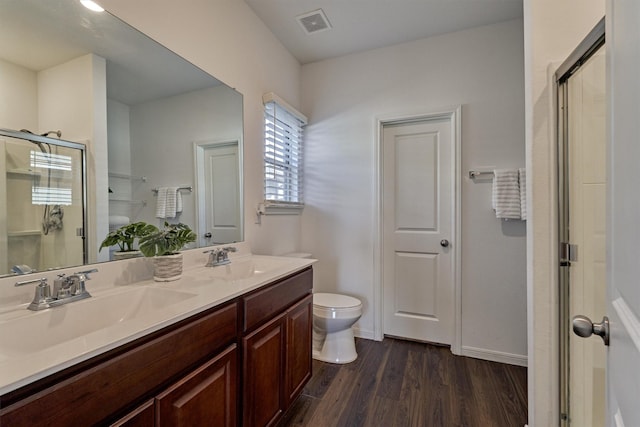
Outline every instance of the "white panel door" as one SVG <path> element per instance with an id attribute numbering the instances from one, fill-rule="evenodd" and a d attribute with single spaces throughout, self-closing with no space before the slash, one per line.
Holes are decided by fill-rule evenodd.
<path id="1" fill-rule="evenodd" d="M 451 122 L 448 118 L 429 121 L 384 125 L 382 138 L 383 234 L 382 242 L 384 334 L 416 340 L 452 344 L 454 317 L 452 263 L 452 179 L 452 145 Z"/>
<path id="2" fill-rule="evenodd" d="M 204 188 L 203 200 L 198 201 L 203 204 L 204 227 L 200 228 L 200 238 L 203 244 L 208 244 L 236 242 L 241 240 L 241 222 L 239 192 L 239 168 L 238 147 L 237 143 L 227 143 L 207 146 L 203 151 L 204 166 L 203 171 L 203 183 L 199 183 L 199 188 Z"/>
<path id="3" fill-rule="evenodd" d="M 633 0 L 608 0 L 606 28 L 609 88 L 609 126 L 607 225 L 607 259 L 608 303 L 607 312 L 611 322 L 611 340 L 607 356 L 607 426 L 640 426 L 640 196 L 638 174 L 640 162 L 640 85 L 637 80 L 640 75 L 640 27 L 637 22 L 640 15 L 640 2 Z"/>

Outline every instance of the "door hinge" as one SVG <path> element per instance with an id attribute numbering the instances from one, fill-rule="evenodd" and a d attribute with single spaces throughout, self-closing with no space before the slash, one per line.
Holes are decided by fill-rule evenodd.
<path id="1" fill-rule="evenodd" d="M 561 242 L 559 250 L 560 258 L 560 266 L 570 266 L 572 262 L 578 261 L 578 246 L 574 244 L 571 244 L 567 242 Z"/>

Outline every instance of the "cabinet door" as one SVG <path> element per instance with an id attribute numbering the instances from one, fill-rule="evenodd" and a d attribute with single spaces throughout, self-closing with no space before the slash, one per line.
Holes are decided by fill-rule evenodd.
<path id="1" fill-rule="evenodd" d="M 298 395 L 304 386 L 311 377 L 312 371 L 312 294 L 304 299 L 287 311 L 286 324 L 287 339 L 286 344 L 285 375 L 285 394 L 287 401 L 287 407 Z"/>
<path id="2" fill-rule="evenodd" d="M 168 389 L 156 398 L 156 421 L 158 426 L 186 426 L 190 427 L 205 426 L 236 426 L 237 372 L 237 358 L 236 345 L 234 344 L 222 353 L 193 372 Z"/>
<path id="3" fill-rule="evenodd" d="M 155 400 L 153 399 L 148 401 L 133 411 L 111 425 L 111 427 L 153 427 L 155 424 Z"/>
<path id="4" fill-rule="evenodd" d="M 247 336 L 243 338 L 244 360 L 244 367 L 243 394 L 244 398 L 243 413 L 243 424 L 247 426 L 258 427 L 275 425 L 283 413 L 284 407 L 283 384 L 285 325 L 285 312 Z"/>

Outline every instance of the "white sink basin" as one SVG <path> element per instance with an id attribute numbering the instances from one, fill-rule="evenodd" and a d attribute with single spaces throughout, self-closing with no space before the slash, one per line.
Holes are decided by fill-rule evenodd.
<path id="1" fill-rule="evenodd" d="M 169 306 L 196 296 L 191 293 L 162 288 L 143 287 L 125 291 L 116 294 L 94 297 L 45 310 L 26 314 L 18 318 L 0 322 L 0 353 L 6 356 L 33 353 L 72 340 L 81 338 L 86 335 L 163 309 Z"/>
<path id="2" fill-rule="evenodd" d="M 230 264 L 212 267 L 205 267 L 204 271 L 200 268 L 197 279 L 221 279 L 229 281 L 233 281 L 253 278 L 272 273 L 280 269 L 291 266 L 291 259 L 280 257 L 254 255 L 250 257 L 234 259 Z"/>

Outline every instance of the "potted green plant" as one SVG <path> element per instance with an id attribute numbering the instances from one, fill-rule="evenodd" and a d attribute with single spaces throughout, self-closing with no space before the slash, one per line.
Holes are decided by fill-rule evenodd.
<path id="1" fill-rule="evenodd" d="M 138 239 L 158 229 L 156 226 L 142 222 L 136 222 L 134 223 L 128 224 L 108 233 L 106 237 L 101 244 L 100 249 L 117 245 L 119 247 L 119 251 L 115 251 L 113 255 L 115 261 L 116 260 L 142 256 L 141 251 L 135 249 L 134 244 L 136 238 Z"/>
<path id="2" fill-rule="evenodd" d="M 155 230 L 139 239 L 139 248 L 145 257 L 154 257 L 154 280 L 159 281 L 171 281 L 179 279 L 182 273 L 183 260 L 182 253 L 179 252 L 185 245 L 196 240 L 196 234 L 186 225 L 181 223 L 171 224 L 165 221 L 163 229 L 152 226 Z"/>

